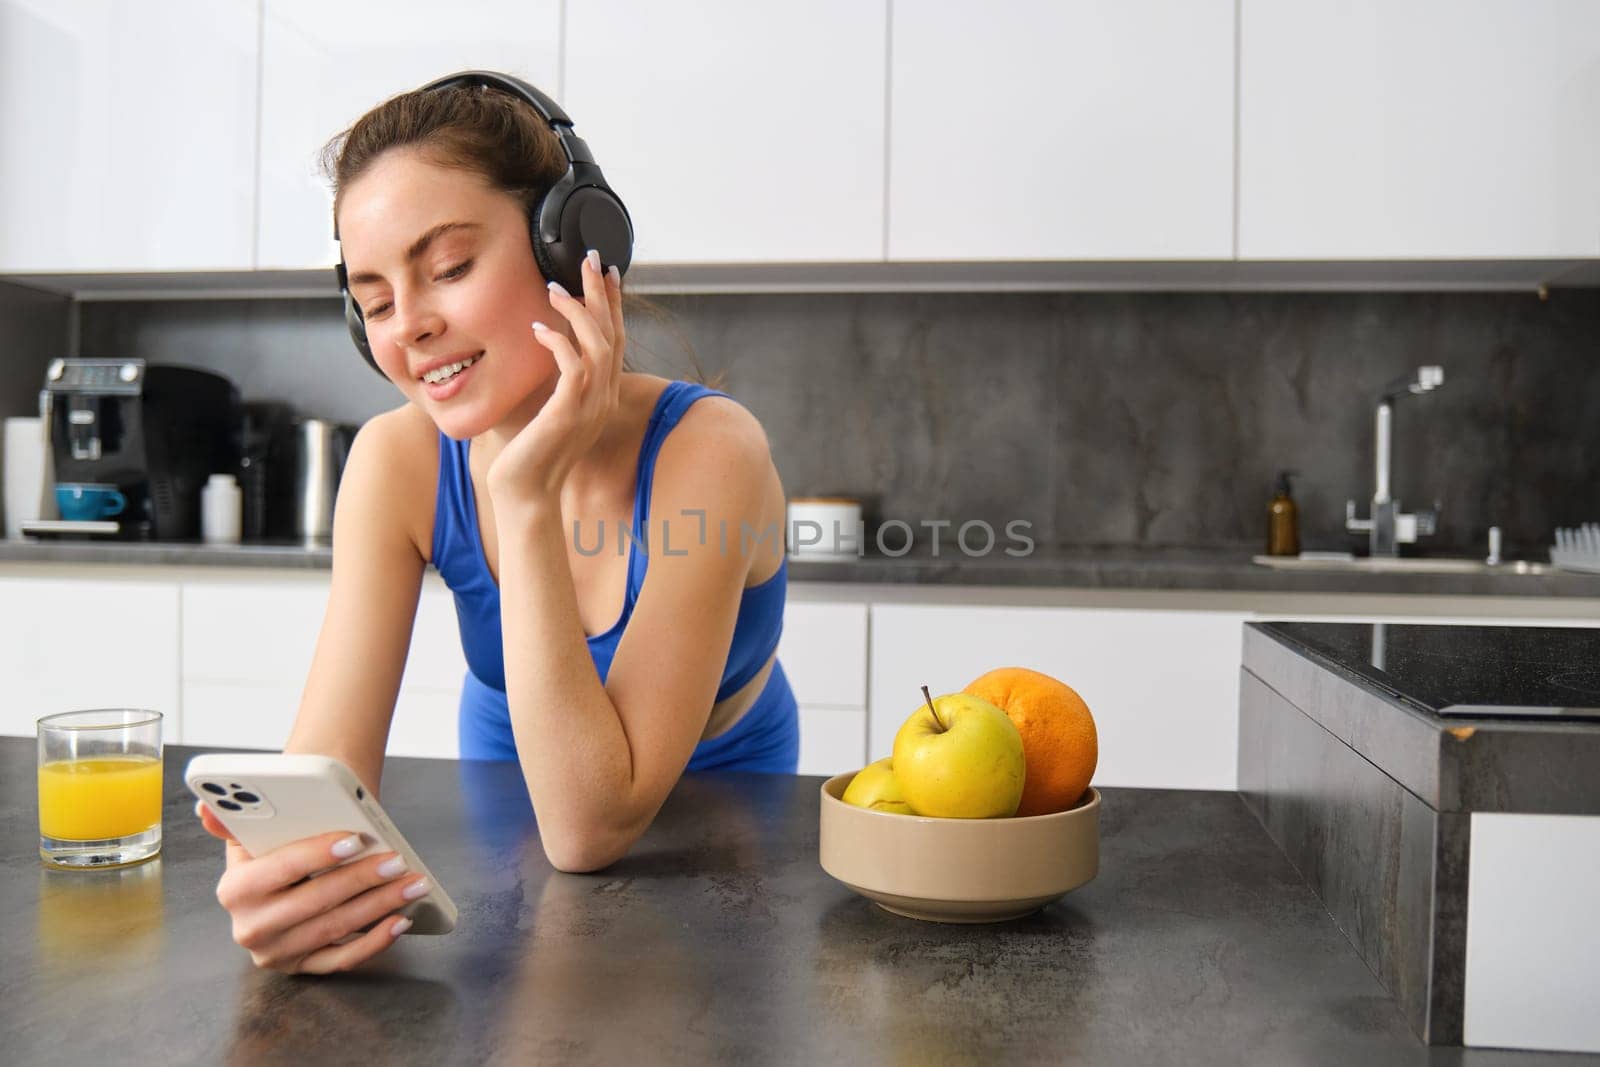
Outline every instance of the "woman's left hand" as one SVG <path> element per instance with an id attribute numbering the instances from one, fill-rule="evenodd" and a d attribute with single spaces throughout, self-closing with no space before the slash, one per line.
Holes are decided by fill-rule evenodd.
<path id="1" fill-rule="evenodd" d="M 536 321 L 533 325 L 535 338 L 552 351 L 560 373 L 556 388 L 539 412 L 497 456 L 487 471 L 486 484 L 497 507 L 558 501 L 561 489 L 577 461 L 592 447 L 618 406 L 625 335 L 622 318 L 620 275 L 614 265 L 602 274 L 598 253 L 589 251 L 582 268 L 583 297 L 581 301 L 554 284 L 550 290 L 550 306 L 568 319 L 576 336 L 577 348 L 565 334 Z"/>

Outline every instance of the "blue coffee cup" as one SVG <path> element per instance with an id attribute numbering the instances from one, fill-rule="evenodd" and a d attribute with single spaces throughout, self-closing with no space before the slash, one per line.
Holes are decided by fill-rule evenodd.
<path id="1" fill-rule="evenodd" d="M 72 521 L 95 521 L 120 514 L 126 506 L 126 497 L 112 486 L 84 483 L 58 483 L 55 488 L 56 499 L 61 518 Z"/>

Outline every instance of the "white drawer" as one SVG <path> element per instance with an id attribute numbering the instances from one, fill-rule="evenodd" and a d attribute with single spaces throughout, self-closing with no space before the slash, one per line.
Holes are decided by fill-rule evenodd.
<path id="1" fill-rule="evenodd" d="M 778 655 L 799 704 L 860 709 L 867 707 L 867 631 L 868 609 L 864 603 L 789 602 L 786 606 Z"/>
<path id="2" fill-rule="evenodd" d="M 797 774 L 830 776 L 861 768 L 865 764 L 867 716 L 865 709 L 844 709 L 801 705 L 799 710 L 800 728 L 800 752 Z"/>

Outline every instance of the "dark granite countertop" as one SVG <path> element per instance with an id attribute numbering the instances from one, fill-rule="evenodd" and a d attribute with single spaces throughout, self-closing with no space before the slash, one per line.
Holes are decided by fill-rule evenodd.
<path id="1" fill-rule="evenodd" d="M 0 915 L 0 1042 L 8 1062 L 706 1063 L 813 1063 L 1086 1062 L 1112 1064 L 1505 1064 L 1529 1062 L 1525 1054 L 1424 1047 L 1311 891 L 1234 793 L 1105 788 L 1100 877 L 1028 919 L 990 926 L 940 926 L 890 915 L 831 880 L 818 865 L 819 777 L 688 774 L 628 858 L 597 874 L 565 875 L 549 867 L 515 766 L 394 758 L 386 769 L 384 804 L 460 906 L 461 926 L 448 937 L 411 937 L 357 974 L 315 980 L 257 972 L 229 938 L 229 921 L 213 897 L 222 849 L 198 827 L 179 772 L 196 749 L 167 749 L 163 857 L 125 872 L 47 872 L 37 863 L 33 741 L 0 738 Z"/>
<path id="2" fill-rule="evenodd" d="M 1027 556 L 1009 557 L 1001 547 L 983 556 L 967 556 L 950 543 L 941 542 L 937 554 L 929 543 L 918 543 L 904 556 L 869 554 L 837 560 L 790 557 L 789 576 L 792 581 L 1107 589 L 1563 597 L 1600 597 L 1600 575 L 1556 571 L 1540 574 L 1520 574 L 1510 571 L 1466 573 L 1372 573 L 1355 571 L 1275 569 L 1252 562 L 1250 549 L 1101 547 L 1096 548 L 1036 546 Z M 331 549 L 290 544 L 252 545 L 157 544 L 23 539 L 0 541 L 0 561 L 75 562 L 323 569 L 331 567 Z"/>
<path id="3" fill-rule="evenodd" d="M 1243 667 L 1437 811 L 1507 812 L 1600 815 L 1600 720 L 1562 716 L 1458 715 L 1447 712 L 1458 706 L 1596 707 L 1600 699 L 1600 627 L 1457 626 L 1299 622 L 1252 622 L 1245 624 Z"/>

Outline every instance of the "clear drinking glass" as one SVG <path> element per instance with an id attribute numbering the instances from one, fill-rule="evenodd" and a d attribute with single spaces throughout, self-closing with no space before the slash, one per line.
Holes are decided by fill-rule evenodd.
<path id="1" fill-rule="evenodd" d="M 147 860 L 159 854 L 161 842 L 162 770 L 162 717 L 159 712 L 136 709 L 98 709 L 60 713 L 44 717 L 37 721 L 37 760 L 41 858 L 48 866 L 71 869 L 122 867 Z"/>

